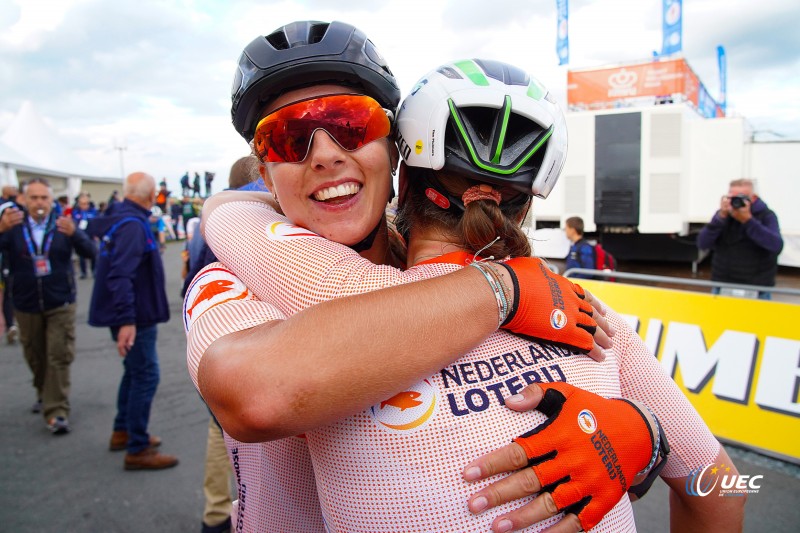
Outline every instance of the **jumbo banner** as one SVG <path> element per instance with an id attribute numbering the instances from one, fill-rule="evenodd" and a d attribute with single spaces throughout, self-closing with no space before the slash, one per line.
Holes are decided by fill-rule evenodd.
<path id="1" fill-rule="evenodd" d="M 567 99 L 569 105 L 590 105 L 599 102 L 608 102 L 619 99 L 666 96 L 683 93 L 685 77 L 690 70 L 684 59 L 656 61 L 606 68 L 568 71 Z"/>
<path id="2" fill-rule="evenodd" d="M 611 107 L 615 102 L 645 98 L 657 98 L 681 95 L 703 113 L 699 96 L 705 89 L 699 79 L 684 59 L 680 58 L 604 68 L 576 70 L 568 70 L 567 98 L 569 106 L 590 109 Z M 712 98 L 708 105 L 713 109 L 710 113 L 705 113 L 706 117 L 725 116 Z"/>
<path id="3" fill-rule="evenodd" d="M 800 313 L 800 306 L 778 302 L 744 299 L 700 293 L 580 279 L 581 284 L 626 318 L 661 362 L 662 366 L 684 392 L 716 436 L 722 439 L 800 463 Z"/>

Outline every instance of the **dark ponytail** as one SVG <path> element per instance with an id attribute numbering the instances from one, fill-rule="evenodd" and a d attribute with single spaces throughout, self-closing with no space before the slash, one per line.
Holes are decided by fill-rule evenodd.
<path id="1" fill-rule="evenodd" d="M 495 258 L 531 256 L 532 251 L 529 240 L 520 227 L 520 223 L 526 214 L 531 198 L 512 192 L 516 197 L 509 199 L 503 198 L 499 206 L 493 199 L 480 199 L 469 202 L 463 211 L 459 208 L 444 209 L 427 198 L 425 193 L 426 185 L 414 173 L 426 171 L 412 167 L 406 167 L 409 184 L 404 198 L 398 209 L 396 223 L 398 230 L 407 237 L 413 228 L 435 229 L 469 252 L 475 253 L 481 251 L 481 257 L 495 256 Z M 457 177 L 436 176 L 438 180 L 453 197 L 460 197 L 466 189 L 477 183 Z M 488 247 L 497 237 L 501 237 Z"/>

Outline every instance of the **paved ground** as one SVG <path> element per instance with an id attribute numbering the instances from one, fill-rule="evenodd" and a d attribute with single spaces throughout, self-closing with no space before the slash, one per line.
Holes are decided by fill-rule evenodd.
<path id="1" fill-rule="evenodd" d="M 179 455 L 181 463 L 175 468 L 157 472 L 127 472 L 122 469 L 123 452 L 112 453 L 107 450 L 121 365 L 107 330 L 86 326 L 87 307 L 93 280 L 79 280 L 79 297 L 76 359 L 73 365 L 72 417 L 73 433 L 59 438 L 48 433 L 40 416 L 29 413 L 34 396 L 20 347 L 0 344 L 0 518 L 0 532 L 31 533 L 93 532 L 104 533 L 144 531 L 174 533 L 199 531 L 203 504 L 202 473 L 208 416 L 189 379 L 185 367 L 185 339 L 180 321 L 179 243 L 169 244 L 165 256 L 172 321 L 160 327 L 158 347 L 161 365 L 161 383 L 154 403 L 151 430 L 164 439 L 163 451 Z M 800 521 L 800 468 L 731 449 L 741 473 L 764 476 L 762 492 L 749 497 L 745 531 L 797 532 Z M 648 496 L 635 506 L 640 532 L 668 532 L 667 490 L 659 481 Z"/>

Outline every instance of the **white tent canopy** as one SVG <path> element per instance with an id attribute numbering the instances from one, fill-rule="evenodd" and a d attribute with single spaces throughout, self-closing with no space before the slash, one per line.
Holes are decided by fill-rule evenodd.
<path id="1" fill-rule="evenodd" d="M 0 165 L 5 166 L 9 166 L 23 170 L 37 171 L 38 170 L 46 170 L 44 169 L 39 169 L 36 163 L 13 149 L 0 140 Z"/>
<path id="2" fill-rule="evenodd" d="M 102 181 L 119 181 L 119 178 L 112 177 L 95 168 L 73 152 L 51 127 L 45 123 L 30 101 L 25 101 L 6 131 L 0 139 L 0 164 L 17 167 L 21 170 L 38 171 L 49 175 L 66 177 L 85 178 Z"/>

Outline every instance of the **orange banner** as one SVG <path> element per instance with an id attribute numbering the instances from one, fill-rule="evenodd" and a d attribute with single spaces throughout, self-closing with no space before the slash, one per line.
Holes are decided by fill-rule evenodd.
<path id="1" fill-rule="evenodd" d="M 609 103 L 617 100 L 649 97 L 670 96 L 676 94 L 682 94 L 696 105 L 699 81 L 684 59 L 674 59 L 593 70 L 568 71 L 567 97 L 569 106 L 597 107 L 597 103 Z"/>

